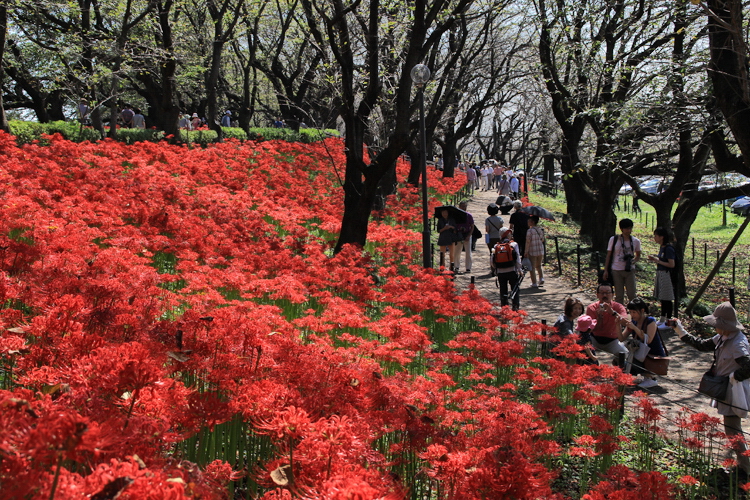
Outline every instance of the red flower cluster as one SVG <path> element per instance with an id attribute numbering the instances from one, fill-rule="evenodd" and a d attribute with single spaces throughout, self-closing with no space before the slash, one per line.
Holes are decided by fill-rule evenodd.
<path id="1" fill-rule="evenodd" d="M 551 437 L 557 421 L 586 407 L 588 414 L 617 407 L 622 374 L 610 367 L 579 366 L 553 360 L 525 360 L 524 351 L 543 340 L 540 328 L 509 309 L 491 316 L 492 305 L 472 290 L 458 295 L 449 279 L 419 267 L 420 240 L 417 232 L 421 216 L 416 189 L 400 188 L 370 230 L 371 253 L 350 247 L 331 257 L 334 234 L 339 230 L 343 201 L 336 174 L 345 163 L 339 140 L 308 145 L 267 142 L 256 145 L 231 141 L 203 149 L 147 143 L 130 146 L 115 142 L 74 144 L 52 136 L 47 146 L 16 146 L 12 137 L 0 134 L 0 376 L 0 486 L 4 498 L 226 498 L 230 487 L 268 498 L 395 499 L 434 487 L 442 498 L 556 498 L 551 486 L 556 473 L 543 465 L 561 448 Z M 593 420 L 596 453 L 611 453 L 618 438 Z M 432 171 L 429 183 L 435 193 L 456 193 L 464 180 L 442 180 Z M 405 178 L 408 165 L 398 163 L 399 178 Z"/>

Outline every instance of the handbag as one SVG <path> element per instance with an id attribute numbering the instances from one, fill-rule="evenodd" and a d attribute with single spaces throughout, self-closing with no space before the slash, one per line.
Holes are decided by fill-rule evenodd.
<path id="1" fill-rule="evenodd" d="M 698 392 L 718 401 L 725 400 L 728 388 L 729 380 L 729 376 L 717 376 L 713 374 L 713 369 L 705 373 L 702 377 L 699 385 Z"/>
<path id="2" fill-rule="evenodd" d="M 653 374 L 658 375 L 667 375 L 669 363 L 671 358 L 669 357 L 661 357 L 657 356 L 647 355 L 644 361 L 644 368 Z"/>
<path id="3" fill-rule="evenodd" d="M 634 358 L 640 362 L 644 362 L 650 350 L 650 346 L 648 344 L 637 339 L 635 340 Z"/>
<path id="4" fill-rule="evenodd" d="M 719 376 L 715 375 L 715 370 L 717 363 L 717 351 L 723 344 L 723 340 L 717 344 L 714 350 L 714 361 L 709 371 L 708 371 L 703 375 L 699 384 L 698 392 L 718 401 L 725 400 L 727 394 L 729 383 L 729 376 Z"/>

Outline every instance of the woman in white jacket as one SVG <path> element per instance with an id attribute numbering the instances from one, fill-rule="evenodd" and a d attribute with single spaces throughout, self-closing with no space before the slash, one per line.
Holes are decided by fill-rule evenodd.
<path id="1" fill-rule="evenodd" d="M 717 334 L 709 339 L 700 339 L 686 332 L 680 321 L 676 321 L 675 330 L 682 341 L 701 351 L 708 352 L 714 351 L 715 360 L 712 366 L 713 375 L 729 377 L 732 384 L 739 383 L 750 378 L 750 345 L 746 336 L 742 331 L 744 327 L 737 319 L 736 311 L 729 302 L 725 302 L 716 307 L 712 315 L 704 317 L 705 321 L 716 329 Z M 719 414 L 723 416 L 725 432 L 728 438 L 742 434 L 741 416 L 747 413 L 733 403 L 731 384 L 725 398 L 719 401 L 713 400 L 711 405 L 717 408 Z M 733 448 L 737 456 L 738 465 L 746 473 L 750 473 L 750 459 L 743 454 L 746 449 L 744 442 L 735 441 Z M 747 387 L 748 383 L 744 382 L 743 386 Z M 744 401 L 741 406 L 746 406 Z"/>

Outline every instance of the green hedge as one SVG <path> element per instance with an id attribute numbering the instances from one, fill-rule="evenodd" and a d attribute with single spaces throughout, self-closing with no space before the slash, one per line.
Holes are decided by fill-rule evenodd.
<path id="1" fill-rule="evenodd" d="M 255 141 L 272 140 L 284 140 L 288 142 L 295 142 L 310 143 L 320 141 L 329 136 L 340 136 L 336 130 L 323 130 L 307 128 L 296 131 L 286 128 L 250 128 L 248 138 Z"/>
<path id="2" fill-rule="evenodd" d="M 124 142 L 127 144 L 133 144 L 137 142 L 157 142 L 164 139 L 164 135 L 163 131 L 154 129 L 123 128 L 122 128 L 117 130 L 117 140 Z"/>
<path id="3" fill-rule="evenodd" d="M 49 135 L 59 133 L 67 139 L 75 142 L 92 141 L 97 141 L 100 137 L 97 131 L 89 127 L 81 127 L 80 122 L 74 122 L 58 121 L 47 123 L 40 123 L 15 120 L 10 120 L 9 127 L 11 132 L 16 138 L 19 145 L 30 143 L 36 140 L 41 140 L 42 135 L 46 134 Z"/>
<path id="4" fill-rule="evenodd" d="M 94 141 L 99 139 L 99 133 L 90 127 L 82 127 L 78 121 L 41 123 L 13 120 L 9 122 L 11 133 L 16 136 L 18 144 L 26 144 L 38 140 L 43 140 L 41 135 L 59 133 L 67 139 L 75 142 Z M 242 128 L 223 127 L 224 137 L 236 139 L 240 141 L 250 140 L 254 141 L 279 140 L 294 142 L 310 143 L 320 141 L 330 136 L 339 136 L 338 132 L 334 130 L 302 129 L 298 132 L 291 129 L 267 128 L 251 128 L 248 135 Z M 164 139 L 163 131 L 152 129 L 136 129 L 120 128 L 117 133 L 117 139 L 128 144 L 144 141 L 156 142 Z M 185 142 L 205 146 L 215 141 L 217 137 L 216 131 L 206 130 L 187 131 L 181 130 L 180 139 Z"/>

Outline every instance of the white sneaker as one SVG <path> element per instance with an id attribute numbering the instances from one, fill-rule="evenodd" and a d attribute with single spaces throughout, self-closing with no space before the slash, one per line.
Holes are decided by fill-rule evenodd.
<path id="1" fill-rule="evenodd" d="M 645 389 L 652 388 L 658 386 L 658 382 L 654 379 L 649 378 L 645 378 L 641 383 L 636 386 L 643 389 Z"/>
<path id="2" fill-rule="evenodd" d="M 536 283 L 532 283 L 530 286 L 530 288 L 537 288 L 540 286 Z"/>
<path id="3" fill-rule="evenodd" d="M 673 328 L 669 326 L 664 322 L 658 322 L 657 325 L 657 329 L 660 330 L 667 330 Z"/>

